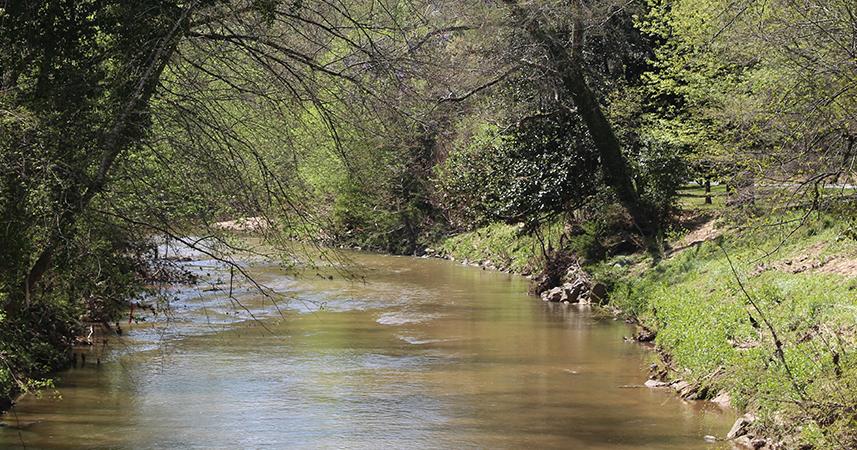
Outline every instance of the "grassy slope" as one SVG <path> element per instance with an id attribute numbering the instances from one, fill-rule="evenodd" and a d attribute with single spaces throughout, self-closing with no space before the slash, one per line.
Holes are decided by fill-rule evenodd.
<path id="1" fill-rule="evenodd" d="M 760 416 L 760 424 L 770 436 L 783 433 L 800 435 L 800 439 L 822 448 L 837 448 L 854 443 L 854 413 L 846 410 L 857 404 L 857 274 L 826 273 L 833 264 L 811 268 L 827 261 L 857 260 L 857 241 L 849 224 L 832 218 L 814 216 L 795 232 L 795 221 L 778 226 L 774 221 L 797 220 L 800 216 L 788 216 L 731 227 L 718 225 L 724 236 L 679 251 L 655 265 L 649 256 L 639 255 L 617 257 L 589 268 L 596 277 L 612 286 L 611 304 L 657 332 L 656 343 L 668 357 L 673 377 L 700 384 L 708 396 L 727 390 L 738 408 L 755 410 Z M 517 271 L 539 269 L 538 242 L 535 238 L 519 235 L 517 227 L 497 224 L 445 240 L 438 248 L 460 260 L 482 261 L 488 259 Z M 776 355 L 774 341 L 763 319 L 768 319 L 782 342 L 788 371 Z M 758 304 L 761 314 L 749 302 L 736 280 L 727 253 L 752 300 Z M 553 227 L 548 235 L 560 233 L 560 227 Z"/>
<path id="2" fill-rule="evenodd" d="M 621 268 L 604 263 L 596 271 L 615 280 L 611 304 L 637 317 L 642 323 L 658 332 L 656 342 L 669 356 L 678 376 L 701 384 L 713 394 L 722 389 L 730 393 L 737 407 L 757 410 L 769 432 L 785 431 L 802 434 L 804 440 L 822 447 L 838 448 L 845 442 L 854 443 L 854 412 L 846 409 L 857 405 L 857 362 L 855 328 L 857 321 L 857 274 L 824 273 L 834 264 L 813 268 L 836 256 L 840 260 L 857 260 L 857 242 L 847 224 L 825 217 L 813 219 L 790 235 L 795 223 L 775 227 L 770 223 L 755 223 L 740 229 L 725 230 L 724 237 L 690 248 L 653 266 L 650 259 Z M 786 364 L 779 361 L 773 337 L 764 319 L 769 321 L 782 343 Z M 727 252 L 757 311 L 742 290 L 726 256 Z"/>
<path id="3" fill-rule="evenodd" d="M 437 246 L 437 250 L 458 260 L 467 260 L 475 262 L 491 261 L 497 268 L 509 270 L 518 273 L 529 273 L 536 272 L 540 269 L 541 259 L 541 242 L 532 235 L 522 234 L 520 226 L 497 223 L 470 232 L 457 235 L 445 240 Z M 545 227 L 542 233 L 546 243 L 557 241 L 562 229 L 561 225 L 556 224 Z"/>

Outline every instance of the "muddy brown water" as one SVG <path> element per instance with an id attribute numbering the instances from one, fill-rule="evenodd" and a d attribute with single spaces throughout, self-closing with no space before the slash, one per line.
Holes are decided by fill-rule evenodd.
<path id="1" fill-rule="evenodd" d="M 127 326 L 124 338 L 111 340 L 96 367 L 91 353 L 86 366 L 61 373 L 56 393 L 23 397 L 0 425 L 0 448 L 508 448 L 667 449 L 726 448 L 724 443 L 705 443 L 704 435 L 725 436 L 736 415 L 708 404 L 681 401 L 670 392 L 641 388 L 651 356 L 640 346 L 622 341 L 633 331 L 621 322 L 597 318 L 592 312 L 569 305 L 547 304 L 526 295 L 527 280 L 444 261 L 352 253 L 364 281 L 350 281 L 328 270 L 296 279 L 270 263 L 247 264 L 259 280 L 294 299 L 275 306 L 248 288 L 233 287 L 236 296 L 262 323 L 250 319 L 249 313 L 226 298 L 227 283 L 219 283 L 220 290 L 181 287 L 172 292 L 172 316 Z M 198 260 L 188 264 L 218 283 L 214 262 Z"/>

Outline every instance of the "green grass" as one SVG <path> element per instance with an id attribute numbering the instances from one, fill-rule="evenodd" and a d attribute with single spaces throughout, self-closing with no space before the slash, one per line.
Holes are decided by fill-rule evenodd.
<path id="1" fill-rule="evenodd" d="M 438 244 L 438 249 L 445 254 L 453 256 L 457 260 L 481 261 L 490 260 L 496 267 L 508 269 L 516 273 L 533 272 L 540 270 L 541 244 L 538 238 L 532 235 L 523 233 L 520 226 L 496 223 L 476 230 L 451 237 Z M 560 224 L 547 226 L 541 231 L 546 242 L 557 242 L 562 229 Z"/>
<path id="2" fill-rule="evenodd" d="M 704 397 L 728 391 L 736 408 L 756 411 L 761 435 L 787 439 L 787 449 L 808 443 L 815 448 L 857 448 L 857 280 L 857 274 L 827 273 L 817 268 L 794 270 L 804 265 L 821 264 L 833 258 L 857 260 L 857 224 L 852 213 L 813 213 L 804 223 L 801 211 L 752 219 L 740 218 L 740 224 L 720 225 L 724 236 L 689 248 L 655 263 L 651 256 L 642 253 L 615 257 L 587 266 L 593 277 L 611 286 L 611 304 L 657 332 L 656 343 L 665 355 L 662 364 L 671 368 L 673 376 L 699 385 Z M 541 245 L 536 237 L 522 233 L 519 226 L 496 224 L 446 239 L 436 248 L 458 260 L 485 261 L 519 272 L 533 272 L 542 268 Z M 586 247 L 594 230 L 587 232 L 564 245 L 578 254 Z M 563 227 L 553 224 L 542 232 L 556 244 Z M 782 360 L 766 320 L 782 343 Z"/>
<path id="3" fill-rule="evenodd" d="M 788 272 L 806 254 L 811 261 L 819 261 L 834 255 L 857 259 L 857 244 L 847 223 L 828 216 L 814 218 L 790 235 L 795 223 L 776 227 L 769 221 L 727 231 L 721 241 L 704 243 L 652 266 L 651 260 L 621 269 L 606 263 L 595 269 L 619 278 L 610 301 L 658 332 L 656 343 L 670 356 L 672 365 L 680 370 L 675 376 L 699 383 L 712 394 L 720 390 L 729 391 L 738 407 L 756 410 L 761 414 L 763 428 L 801 434 L 803 440 L 820 448 L 842 448 L 842 444 L 857 445 L 854 413 L 857 404 L 857 278 L 811 270 L 796 274 Z M 783 344 L 785 364 L 777 357 L 774 339 L 764 320 L 769 321 Z M 741 288 L 725 253 L 729 256 L 756 309 Z M 738 343 L 759 344 L 749 349 L 736 348 Z M 776 268 L 771 270 L 757 270 L 761 262 Z M 775 253 L 765 258 L 766 253 L 776 249 Z M 709 377 L 719 370 L 720 376 Z"/>
<path id="4" fill-rule="evenodd" d="M 725 205 L 726 197 L 726 184 L 711 185 L 712 203 L 707 205 L 704 198 L 698 196 L 705 196 L 705 191 L 703 186 L 693 185 L 689 185 L 682 187 L 679 191 L 679 206 L 684 209 L 707 210 L 716 210 L 721 208 Z M 685 195 L 694 195 L 692 197 Z"/>

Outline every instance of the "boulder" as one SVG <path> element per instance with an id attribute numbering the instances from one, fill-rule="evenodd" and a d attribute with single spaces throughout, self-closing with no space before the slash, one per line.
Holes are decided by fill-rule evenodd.
<path id="1" fill-rule="evenodd" d="M 712 399 L 710 401 L 722 407 L 727 408 L 731 406 L 731 397 L 727 391 L 721 391 Z"/>
<path id="2" fill-rule="evenodd" d="M 642 328 L 636 333 L 634 337 L 634 341 L 642 343 L 646 343 L 654 341 L 657 335 L 655 331 L 650 330 L 646 328 Z"/>
<path id="3" fill-rule="evenodd" d="M 588 298 L 584 295 L 588 289 L 586 282 L 580 279 L 579 279 L 572 283 L 567 283 L 562 286 L 562 290 L 564 291 L 565 299 L 563 300 L 573 303 L 588 303 Z"/>
<path id="4" fill-rule="evenodd" d="M 570 283 L 576 281 L 581 278 L 580 269 L 576 266 L 573 265 L 568 268 L 565 274 L 562 278 L 563 282 Z"/>
<path id="5" fill-rule="evenodd" d="M 678 394 L 681 398 L 691 400 L 696 399 L 696 395 L 698 391 L 697 387 L 683 380 L 679 380 L 671 385 L 671 386 Z"/>
<path id="6" fill-rule="evenodd" d="M 751 440 L 751 445 L 754 450 L 765 448 L 767 444 L 767 440 L 766 439 L 757 437 Z"/>
<path id="7" fill-rule="evenodd" d="M 599 282 L 597 282 L 592 285 L 590 289 L 589 298 L 590 302 L 600 304 L 606 304 L 608 299 L 608 290 L 606 285 Z"/>
<path id="8" fill-rule="evenodd" d="M 732 440 L 733 440 L 739 437 L 747 435 L 751 424 L 755 421 L 755 417 L 752 413 L 748 413 L 743 416 L 737 419 L 730 430 L 727 434 L 726 438 Z"/>
<path id="9" fill-rule="evenodd" d="M 767 440 L 763 438 L 754 438 L 748 435 L 744 435 L 737 438 L 732 441 L 735 448 L 758 450 L 772 448 L 767 445 Z"/>
<path id="10" fill-rule="evenodd" d="M 748 436 L 741 436 L 734 439 L 733 442 L 735 448 L 748 449 L 752 449 L 752 439 Z"/>
<path id="11" fill-rule="evenodd" d="M 559 302 L 567 300 L 566 291 L 561 287 L 556 287 L 541 293 L 541 297 L 543 301 L 555 302 Z"/>

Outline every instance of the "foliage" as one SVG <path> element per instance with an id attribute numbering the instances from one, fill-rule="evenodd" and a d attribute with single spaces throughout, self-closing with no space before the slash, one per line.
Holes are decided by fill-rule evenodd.
<path id="1" fill-rule="evenodd" d="M 301 2 L 251 2 L 245 6 L 226 1 L 189 2 L 158 0 L 134 2 L 84 1 L 6 2 L 0 10 L 0 102 L 0 292 L 4 317 L 2 328 L 12 347 L 11 370 L 25 380 L 61 366 L 65 352 L 81 320 L 112 318 L 139 290 L 152 234 L 181 235 L 205 229 L 207 240 L 225 242 L 229 238 L 211 223 L 236 216 L 263 216 L 268 227 L 311 223 L 301 195 L 295 167 L 282 152 L 293 136 L 286 131 L 308 110 L 342 150 L 333 106 L 349 104 L 356 116 L 372 109 L 369 85 L 382 86 L 384 77 L 397 74 L 383 67 L 385 60 L 401 41 L 391 29 L 409 24 L 405 16 L 390 16 L 390 10 L 362 2 L 306 8 Z M 376 64 L 352 64 L 352 54 L 364 55 L 363 46 L 371 47 Z M 272 231 L 264 236 L 269 243 L 282 244 L 281 237 Z"/>
<path id="2" fill-rule="evenodd" d="M 650 133 L 690 147 L 693 153 L 690 161 L 698 173 L 708 172 L 727 179 L 743 170 L 752 170 L 756 177 L 822 176 L 831 181 L 842 175 L 840 165 L 854 155 L 849 155 L 855 131 L 854 114 L 857 107 L 853 68 L 847 68 L 844 62 L 854 57 L 853 51 L 842 45 L 855 21 L 848 1 L 820 0 L 800 4 L 780 2 L 770 5 L 750 3 L 743 5 L 717 0 L 700 1 L 656 0 L 639 23 L 640 27 L 658 39 L 654 69 L 645 75 L 648 81 L 648 93 L 656 107 L 645 121 Z"/>
<path id="3" fill-rule="evenodd" d="M 663 224 L 668 224 L 676 211 L 677 193 L 679 188 L 688 180 L 690 171 L 682 148 L 655 141 L 643 141 L 641 145 L 640 154 L 634 159 L 636 167 L 638 189 L 641 193 L 642 199 L 652 211 L 657 220 Z"/>
<path id="4" fill-rule="evenodd" d="M 562 109 L 556 112 L 525 118 L 505 131 L 485 126 L 463 149 L 454 149 L 437 171 L 438 186 L 445 203 L 444 208 L 458 215 L 457 222 L 483 223 L 500 220 L 508 223 L 525 222 L 530 225 L 542 223 L 581 206 L 594 194 L 597 181 L 596 171 L 597 157 L 581 120 L 576 114 Z"/>
<path id="5" fill-rule="evenodd" d="M 0 170 L 0 399 L 63 364 L 65 351 L 84 320 L 110 320 L 141 292 L 151 269 L 152 236 L 197 233 L 224 244 L 231 237 L 211 224 L 241 217 L 263 217 L 269 244 L 299 238 L 410 255 L 445 236 L 439 250 L 460 259 L 487 261 L 517 272 L 534 272 L 571 255 L 583 258 L 597 276 L 613 287 L 616 304 L 658 330 L 658 342 L 693 379 L 730 390 L 742 405 L 759 409 L 769 421 L 782 412 L 802 426 L 803 440 L 818 447 L 853 442 L 854 345 L 852 283 L 834 275 L 754 270 L 755 247 L 781 247 L 775 258 L 789 258 L 832 239 L 853 258 L 854 216 L 791 216 L 794 207 L 823 209 L 832 183 L 853 183 L 857 136 L 853 1 L 741 2 L 722 0 L 588 1 L 570 5 L 552 1 L 346 1 L 312 4 L 300 1 L 56 1 L 4 2 L 0 14 Z M 726 200 L 708 208 L 742 227 L 773 210 L 769 219 L 806 225 L 790 235 L 773 222 L 736 229 L 722 243 L 748 276 L 747 291 L 785 338 L 788 370 L 773 354 L 761 318 L 736 286 L 727 259 L 715 243 L 702 244 L 643 270 L 637 236 L 665 230 L 680 212 L 676 192 L 686 181 L 718 179 Z M 734 207 L 734 190 L 747 190 L 747 206 Z M 761 345 L 739 351 L 733 343 L 755 341 Z M 727 376 L 704 378 L 723 366 Z"/>
<path id="6" fill-rule="evenodd" d="M 0 324 L 0 353 L 6 365 L 1 394 L 8 395 L 13 389 L 33 386 L 31 377 L 39 377 L 65 364 L 68 348 L 85 314 L 96 320 L 109 319 L 140 285 L 134 278 L 137 261 L 127 243 L 140 238 L 137 232 L 119 231 L 109 218 L 86 214 L 88 205 L 107 182 L 107 171 L 115 157 L 141 140 L 151 121 L 147 101 L 154 89 L 154 82 L 139 75 L 149 72 L 156 73 L 162 62 L 147 43 L 158 43 L 155 48 L 169 46 L 180 5 L 171 1 L 120 2 L 68 1 L 6 2 L 0 10 L 0 43 L 6 51 L 0 54 L 0 212 L 0 289 L 4 318 Z M 87 302 L 94 308 L 86 312 Z"/>

